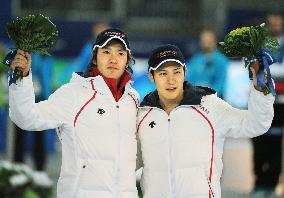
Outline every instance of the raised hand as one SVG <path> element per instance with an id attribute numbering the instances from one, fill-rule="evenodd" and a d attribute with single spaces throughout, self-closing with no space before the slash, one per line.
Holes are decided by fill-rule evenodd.
<path id="1" fill-rule="evenodd" d="M 17 70 L 16 69 L 22 72 L 23 74 L 23 76 L 27 76 L 29 73 L 29 72 L 31 65 L 31 55 L 29 53 L 19 49 L 17 50 L 17 54 L 11 64 L 13 71 Z"/>
<path id="2" fill-rule="evenodd" d="M 256 63 L 254 63 L 250 68 L 251 71 L 253 76 L 253 84 L 256 90 L 263 92 L 263 90 L 258 88 L 257 83 L 257 76 L 258 66 L 258 62 Z M 267 74 L 264 70 L 264 83 L 266 84 L 268 83 Z"/>

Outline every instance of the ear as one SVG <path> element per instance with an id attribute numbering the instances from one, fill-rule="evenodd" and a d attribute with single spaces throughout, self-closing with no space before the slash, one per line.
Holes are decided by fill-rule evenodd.
<path id="1" fill-rule="evenodd" d="M 92 60 L 91 60 L 94 65 L 98 64 L 97 63 L 96 58 L 94 52 L 92 55 Z"/>
<path id="2" fill-rule="evenodd" d="M 186 65 L 183 69 L 184 71 L 184 77 L 186 77 L 187 69 Z"/>
<path id="3" fill-rule="evenodd" d="M 154 77 L 151 72 L 148 72 L 147 74 L 149 79 L 154 83 L 155 83 Z"/>

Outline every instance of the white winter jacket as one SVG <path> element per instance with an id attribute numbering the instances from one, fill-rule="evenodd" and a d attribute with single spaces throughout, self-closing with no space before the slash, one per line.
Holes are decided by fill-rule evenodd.
<path id="1" fill-rule="evenodd" d="M 207 88 L 197 87 L 186 84 L 185 95 L 180 105 L 171 111 L 169 115 L 159 106 L 157 91 L 146 96 L 142 103 L 138 113 L 138 134 L 141 144 L 142 157 L 143 161 L 142 187 L 144 198 L 221 198 L 220 179 L 223 165 L 222 163 L 223 145 L 226 137 L 246 137 L 251 138 L 265 133 L 270 127 L 273 117 L 273 107 L 274 97 L 270 94 L 266 96 L 252 88 L 250 91 L 248 110 L 240 110 L 232 107 L 224 101 L 216 96 L 213 91 Z"/>
<path id="2" fill-rule="evenodd" d="M 57 186 L 57 198 L 138 198 L 136 186 L 135 166 L 136 160 L 136 136 L 135 138 L 138 97 L 137 92 L 131 86 L 129 81 L 126 85 L 124 93 L 117 103 L 104 80 L 101 76 L 84 78 L 74 73 L 70 82 L 60 88 L 45 101 L 35 104 L 34 90 L 32 80 L 30 75 L 19 82 L 10 86 L 9 91 L 10 117 L 22 129 L 35 131 L 54 128 L 58 128 L 58 135 L 62 145 L 62 163 L 60 175 Z"/>

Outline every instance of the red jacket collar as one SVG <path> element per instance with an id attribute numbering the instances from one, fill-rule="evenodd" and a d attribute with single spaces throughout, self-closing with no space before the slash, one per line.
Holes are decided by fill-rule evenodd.
<path id="1" fill-rule="evenodd" d="M 108 86 L 111 91 L 114 98 L 115 98 L 116 102 L 120 99 L 124 91 L 125 86 L 127 83 L 127 82 L 131 80 L 131 75 L 126 71 L 121 75 L 119 86 L 117 86 L 117 84 L 116 79 L 112 78 L 108 78 L 102 75 L 100 71 L 96 68 L 98 67 L 94 67 L 94 68 L 89 74 L 90 77 L 94 77 L 99 75 L 103 77 L 104 80 Z"/>

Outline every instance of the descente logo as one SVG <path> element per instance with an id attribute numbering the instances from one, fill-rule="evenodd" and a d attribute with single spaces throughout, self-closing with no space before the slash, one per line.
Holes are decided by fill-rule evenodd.
<path id="1" fill-rule="evenodd" d="M 99 107 L 97 112 L 100 116 L 101 115 L 105 113 L 105 110 L 100 108 Z"/>
<path id="2" fill-rule="evenodd" d="M 150 124 L 149 122 L 149 126 L 152 128 L 154 128 L 154 127 L 156 124 L 153 120 Z"/>

